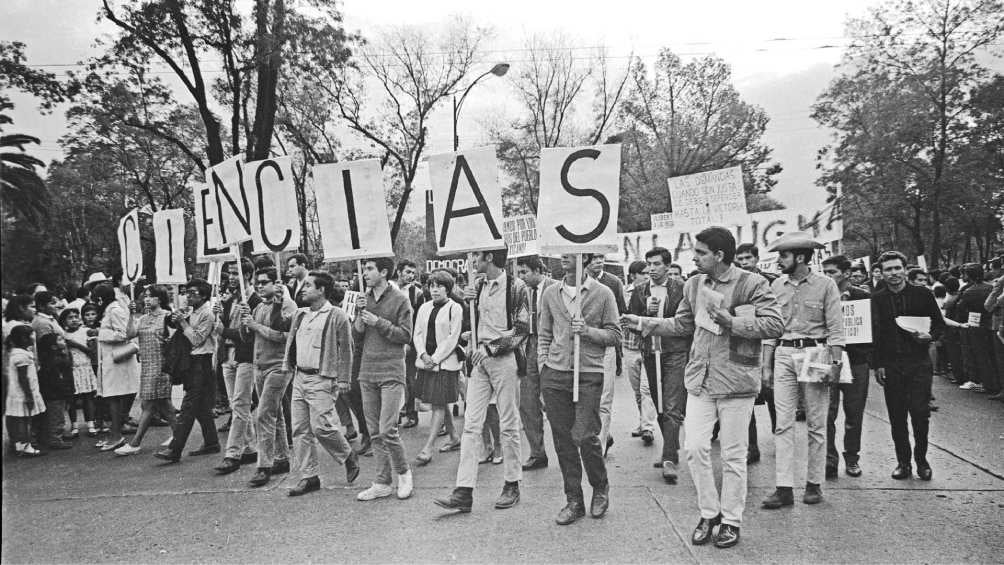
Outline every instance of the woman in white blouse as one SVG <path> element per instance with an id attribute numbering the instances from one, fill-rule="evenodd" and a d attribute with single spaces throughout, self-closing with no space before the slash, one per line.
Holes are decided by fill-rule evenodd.
<path id="1" fill-rule="evenodd" d="M 429 276 L 429 289 L 433 300 L 420 305 L 414 325 L 413 344 L 418 355 L 416 359 L 416 366 L 419 372 L 418 379 L 421 384 L 417 391 L 416 396 L 433 407 L 429 438 L 414 462 L 421 467 L 431 461 L 436 439 L 444 425 L 450 441 L 439 449 L 443 452 L 456 450 L 460 442 L 448 405 L 457 401 L 457 382 L 462 363 L 457 353 L 457 347 L 462 331 L 464 312 L 462 306 L 450 298 L 455 282 L 454 277 L 446 270 L 435 270 Z"/>
<path id="2" fill-rule="evenodd" d="M 133 397 L 139 390 L 140 366 L 136 355 L 139 350 L 134 341 L 138 328 L 134 317 L 135 305 L 123 290 L 107 284 L 95 286 L 91 296 L 101 310 L 101 324 L 97 334 L 99 364 L 98 395 L 105 399 L 110 415 L 111 423 L 109 436 L 95 445 L 102 452 L 113 451 L 126 444 L 122 434 L 122 426 L 128 417 L 130 406 L 126 406 L 126 399 Z"/>

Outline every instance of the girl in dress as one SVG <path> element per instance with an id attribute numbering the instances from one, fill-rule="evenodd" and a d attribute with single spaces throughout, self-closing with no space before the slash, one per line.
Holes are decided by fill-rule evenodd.
<path id="1" fill-rule="evenodd" d="M 133 341 L 137 334 L 136 320 L 134 316 L 135 303 L 130 302 L 128 294 L 109 284 L 100 284 L 94 288 L 92 294 L 98 307 L 103 310 L 101 324 L 98 332 L 99 392 L 107 404 L 111 422 L 108 438 L 97 443 L 95 447 L 104 452 L 112 451 L 127 444 L 121 433 L 129 413 L 125 401 L 138 391 L 140 368 L 136 356 L 139 348 Z"/>
<path id="2" fill-rule="evenodd" d="M 10 435 L 15 444 L 16 455 L 20 457 L 36 457 L 44 454 L 30 444 L 30 428 L 32 417 L 44 412 L 46 408 L 40 392 L 33 352 L 33 331 L 30 325 L 19 324 L 11 326 L 9 335 L 6 341 L 7 373 L 11 381 L 5 404 L 5 409 L 9 424 Z"/>
<path id="3" fill-rule="evenodd" d="M 463 307 L 449 298 L 454 286 L 454 278 L 446 270 L 435 270 L 429 276 L 429 287 L 432 300 L 424 303 L 419 307 L 414 328 L 413 343 L 416 351 L 421 353 L 416 360 L 416 366 L 420 373 L 418 381 L 422 384 L 417 396 L 432 406 L 432 415 L 427 442 L 416 458 L 416 464 L 420 466 L 428 464 L 431 460 L 435 442 L 441 427 L 445 427 L 450 441 L 439 451 L 448 451 L 460 441 L 453 423 L 452 415 L 447 409 L 448 405 L 457 401 L 457 380 L 462 364 L 456 353 L 457 345 L 461 335 L 464 316 Z"/>
<path id="4" fill-rule="evenodd" d="M 103 398 L 99 396 L 97 391 L 100 391 L 100 374 L 98 370 L 97 341 L 96 337 L 100 322 L 100 310 L 94 302 L 88 302 L 81 309 L 83 324 L 87 329 L 87 343 L 92 369 L 96 377 L 96 390 L 93 398 L 94 416 L 94 426 L 88 429 L 88 437 L 95 437 L 100 433 L 106 433 L 110 430 L 106 426 L 109 418 L 107 406 Z"/>
<path id="5" fill-rule="evenodd" d="M 97 379 L 92 366 L 91 350 L 88 344 L 88 328 L 84 327 L 82 318 L 76 309 L 68 308 L 60 312 L 59 321 L 66 333 L 66 342 L 72 356 L 75 399 L 82 407 L 85 422 L 88 428 L 88 434 L 93 437 L 97 432 L 94 423 L 94 399 L 97 386 Z M 75 438 L 80 434 L 76 421 L 76 410 L 75 405 L 71 403 L 69 412 L 71 427 L 70 435 Z"/>

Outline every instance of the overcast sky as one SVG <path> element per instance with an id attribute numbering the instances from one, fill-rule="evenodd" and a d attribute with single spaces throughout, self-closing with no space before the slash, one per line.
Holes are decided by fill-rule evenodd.
<path id="1" fill-rule="evenodd" d="M 368 34 L 385 27 L 406 24 L 437 26 L 455 14 L 465 15 L 475 23 L 492 26 L 496 31 L 485 69 L 498 59 L 517 65 L 525 35 L 560 31 L 584 45 L 606 45 L 612 70 L 624 66 L 630 53 L 650 58 L 665 46 L 684 57 L 714 53 L 732 65 L 735 83 L 745 100 L 762 106 L 771 118 L 765 140 L 774 150 L 773 158 L 785 167 L 773 195 L 789 207 L 805 211 L 823 204 L 826 193 L 815 186 L 815 154 L 829 136 L 809 119 L 810 105 L 830 80 L 845 45 L 844 24 L 849 15 L 864 15 L 873 0 L 810 1 L 804 0 L 764 0 L 757 2 L 713 0 L 691 1 L 572 1 L 510 0 L 489 3 L 466 0 L 347 0 L 342 6 L 347 29 Z M 109 30 L 108 24 L 95 22 L 100 0 L 3 0 L 0 37 L 26 42 L 29 65 L 70 65 L 96 53 L 94 39 Z M 65 131 L 61 110 L 49 116 L 39 116 L 32 100 L 16 96 L 15 129 L 42 138 L 41 150 L 31 149 L 45 160 L 59 157 L 58 139 Z M 465 105 L 460 130 L 462 146 L 485 139 L 480 124 L 500 107 L 508 94 L 505 85 L 496 79 L 481 83 Z M 430 127 L 432 153 L 451 150 L 449 110 L 439 114 Z M 53 66 L 46 69 L 59 72 L 65 68 Z"/>

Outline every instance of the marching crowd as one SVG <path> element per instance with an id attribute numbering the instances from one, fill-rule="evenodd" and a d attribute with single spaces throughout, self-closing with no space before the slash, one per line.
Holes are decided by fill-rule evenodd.
<path id="1" fill-rule="evenodd" d="M 662 443 L 656 470 L 667 484 L 676 484 L 683 457 L 696 487 L 700 517 L 691 543 L 729 547 L 738 543 L 747 494 L 747 465 L 761 460 L 753 405 L 767 404 L 776 451 L 775 492 L 761 502 L 769 510 L 794 505 L 795 442 L 808 442 L 803 504 L 820 503 L 824 479 L 837 475 L 840 463 L 835 422 L 843 409 L 842 456 L 846 475 L 861 476 L 861 425 L 871 377 L 883 388 L 897 461 L 892 478 L 931 480 L 933 473 L 927 454 L 932 378 L 938 374 L 973 392 L 1004 401 L 1004 282 L 1000 257 L 986 269 L 977 263 L 927 273 L 896 251 L 883 252 L 869 269 L 842 256 L 815 257 L 822 246 L 802 231 L 786 234 L 772 244 L 780 274 L 759 271 L 756 246 L 736 243 L 730 231 L 713 226 L 696 235 L 693 272 L 687 273 L 665 248 L 655 247 L 628 267 L 625 280 L 606 271 L 604 255 L 563 255 L 555 279 L 538 256 L 521 257 L 511 266 L 505 248 L 474 254 L 469 285 L 449 268 L 420 274 L 414 262 L 380 258 L 361 262 L 363 289 L 324 270 L 310 270 L 306 256 L 294 255 L 282 266 L 265 257 L 228 265 L 219 288 L 196 278 L 179 288 L 155 284 L 128 286 L 97 273 L 72 296 L 60 296 L 38 283 L 4 300 L 4 420 L 14 454 L 29 458 L 72 447 L 82 434 L 96 439 L 95 448 L 123 457 L 138 454 L 150 426 L 170 426 L 173 435 L 152 454 L 167 463 L 180 462 L 196 421 L 203 440 L 189 455 L 222 454 L 214 471 L 222 476 L 253 465 L 247 485 L 261 488 L 276 474 L 296 473 L 290 497 L 320 490 L 318 451 L 344 466 L 347 483 L 357 480 L 362 455 L 375 458 L 371 485 L 357 494 L 358 501 L 411 496 L 416 469 L 447 453 L 459 451 L 455 488 L 433 502 L 442 508 L 470 513 L 480 464 L 502 464 L 505 478 L 494 508 L 507 509 L 519 504 L 521 475 L 550 466 L 544 443 L 545 412 L 567 501 L 555 521 L 566 526 L 587 515 L 582 473 L 591 488 L 589 515 L 601 519 L 611 502 L 605 456 L 615 443 L 610 428 L 615 376 L 626 375 L 634 395 L 637 425 L 632 434 L 646 445 Z M 843 301 L 871 299 L 871 343 L 845 342 Z M 406 453 L 400 430 L 417 426 L 420 407 L 430 414 L 427 440 L 415 456 Z M 720 443 L 722 486 L 717 488 L 712 465 L 712 442 Z M 173 385 L 183 385 L 184 399 L 177 411 L 171 401 Z M 229 411 L 229 422 L 219 431 L 214 418 Z M 138 395 L 142 409 L 137 421 L 130 416 Z M 453 421 L 463 405 L 463 426 Z"/>

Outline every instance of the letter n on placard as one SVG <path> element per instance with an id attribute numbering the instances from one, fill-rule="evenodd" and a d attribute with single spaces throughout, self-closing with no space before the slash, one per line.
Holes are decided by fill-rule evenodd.
<path id="1" fill-rule="evenodd" d="M 120 260 L 123 273 L 122 284 L 130 284 L 136 282 L 143 273 L 143 258 L 140 238 L 138 210 L 134 209 L 120 219 L 117 232 L 120 251 Z"/>
<path id="2" fill-rule="evenodd" d="M 546 148 L 541 150 L 540 181 L 540 196 L 537 222 L 542 252 L 547 254 L 593 252 L 616 252 L 619 247 L 617 228 L 619 205 L 619 183 L 621 151 L 619 144 L 574 148 Z"/>
<path id="3" fill-rule="evenodd" d="M 185 261 L 185 228 L 184 211 L 180 209 L 159 210 L 153 214 L 153 224 L 156 248 L 155 258 L 156 278 L 158 284 L 186 284 L 187 276 Z"/>
<path id="4" fill-rule="evenodd" d="M 243 177 L 246 183 L 252 217 L 250 225 L 254 253 L 274 253 L 297 249 L 300 241 L 300 225 L 296 194 L 290 157 L 277 157 L 248 163 L 244 165 Z"/>
<path id="5" fill-rule="evenodd" d="M 437 254 L 447 254 L 490 250 L 505 248 L 505 243 L 501 228 L 503 218 L 502 209 L 501 189 L 498 180 L 498 168 L 496 156 L 492 149 L 486 149 L 429 156 L 430 183 L 432 188 L 436 234 Z"/>
<path id="6" fill-rule="evenodd" d="M 383 182 L 383 172 L 377 159 L 355 161 L 313 166 L 313 174 L 319 225 L 325 261 L 335 261 L 392 256 L 394 252 L 391 240 Z"/>
<path id="7" fill-rule="evenodd" d="M 251 186 L 245 177 L 244 168 L 238 155 L 210 168 L 207 172 L 207 181 L 211 188 L 219 235 L 218 244 L 222 247 L 228 247 L 252 239 L 252 224 L 256 219 L 256 211 L 252 208 L 249 193 Z"/>

